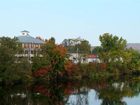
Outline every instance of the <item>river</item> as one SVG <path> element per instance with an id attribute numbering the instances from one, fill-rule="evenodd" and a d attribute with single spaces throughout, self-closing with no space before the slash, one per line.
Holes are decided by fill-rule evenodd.
<path id="1" fill-rule="evenodd" d="M 140 105 L 140 77 L 126 77 L 128 78 L 114 79 L 110 78 L 97 80 L 84 80 L 84 79 L 80 81 L 70 81 L 63 83 L 45 83 L 43 82 L 37 83 L 33 85 L 16 85 L 12 87 L 0 87 L 0 105 Z"/>

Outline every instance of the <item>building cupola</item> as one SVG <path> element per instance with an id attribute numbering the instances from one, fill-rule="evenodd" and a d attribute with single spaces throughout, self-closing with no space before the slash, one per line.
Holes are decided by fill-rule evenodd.
<path id="1" fill-rule="evenodd" d="M 29 35 L 30 32 L 26 30 L 20 32 L 22 33 L 20 34 L 25 35 Z"/>

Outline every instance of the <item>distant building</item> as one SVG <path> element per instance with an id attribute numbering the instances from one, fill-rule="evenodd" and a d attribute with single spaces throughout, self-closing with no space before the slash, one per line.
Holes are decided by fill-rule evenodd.
<path id="1" fill-rule="evenodd" d="M 40 36 L 39 38 L 35 38 L 29 35 L 29 31 L 23 30 L 25 31 L 21 31 L 21 34 L 23 34 L 17 37 L 17 38 L 22 45 L 22 47 L 24 50 L 24 55 L 23 53 L 22 56 L 25 56 L 26 56 L 30 58 L 34 56 L 34 54 L 37 54 L 40 49 L 41 45 L 45 42 L 42 40 L 41 40 Z M 21 55 L 17 55 L 20 56 L 22 55 L 20 54 Z"/>
<path id="2" fill-rule="evenodd" d="M 86 60 L 87 63 L 96 62 L 98 62 L 99 64 L 100 61 L 97 55 L 95 54 L 89 54 L 91 55 L 87 55 Z"/>
<path id="3" fill-rule="evenodd" d="M 71 60 L 74 64 L 75 62 L 75 64 L 79 62 L 79 54 L 77 53 L 71 53 L 67 54 L 69 55 L 69 60 Z"/>
<path id="4" fill-rule="evenodd" d="M 76 64 L 80 62 L 81 63 L 92 63 L 93 62 L 100 63 L 100 59 L 99 59 L 98 55 L 94 54 L 90 54 L 85 56 L 81 56 L 81 54 L 75 53 L 71 53 L 67 54 L 69 55 L 69 60 L 73 61 L 72 62 Z"/>
<path id="5" fill-rule="evenodd" d="M 84 39 L 81 39 L 79 36 L 78 38 L 68 39 L 64 39 L 62 43 L 62 45 L 66 46 L 64 47 L 69 46 L 74 46 L 81 43 L 81 41 L 84 41 Z"/>

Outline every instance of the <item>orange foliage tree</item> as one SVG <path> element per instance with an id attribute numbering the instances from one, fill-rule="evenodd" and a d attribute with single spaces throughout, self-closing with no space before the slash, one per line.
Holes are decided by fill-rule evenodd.
<path id="1" fill-rule="evenodd" d="M 33 76 L 38 77 L 44 77 L 48 79 L 49 77 L 49 79 L 56 78 L 59 76 L 63 76 L 66 72 L 70 72 L 71 74 L 72 64 L 72 63 L 68 61 L 67 52 L 67 50 L 61 45 L 59 45 L 55 44 L 55 42 L 51 40 L 46 41 L 42 46 L 41 49 L 41 53 L 42 57 L 35 57 L 33 61 Z"/>

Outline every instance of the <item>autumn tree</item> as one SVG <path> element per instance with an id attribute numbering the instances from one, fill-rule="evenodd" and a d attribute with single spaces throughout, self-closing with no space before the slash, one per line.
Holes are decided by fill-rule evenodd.
<path id="1" fill-rule="evenodd" d="M 42 57 L 38 57 L 34 58 L 33 63 L 33 71 L 36 72 L 37 72 L 37 70 L 41 68 L 46 68 L 43 70 L 47 70 L 43 72 L 46 73 L 48 73 L 43 75 L 44 76 L 43 78 L 49 77 L 50 78 L 57 78 L 59 74 L 60 75 L 61 74 L 63 70 L 65 70 L 64 66 L 66 59 L 66 50 L 62 45 L 58 45 L 53 42 L 55 41 L 52 41 L 51 39 L 47 41 L 42 45 L 41 49 L 41 53 Z M 42 72 L 42 70 L 39 71 Z M 50 72 L 47 72 L 48 71 Z"/>

